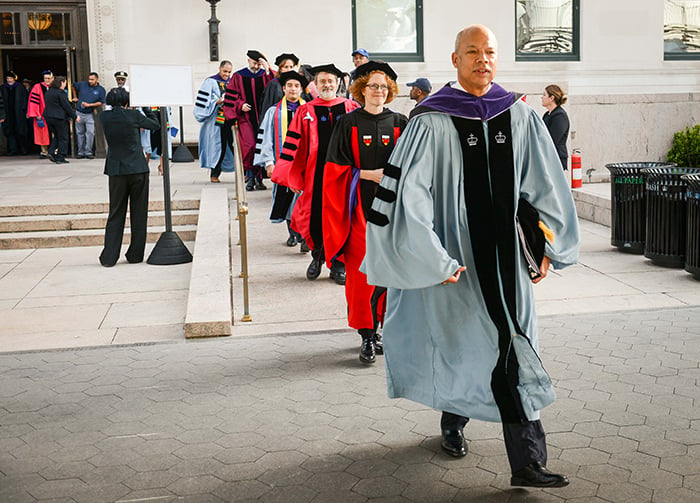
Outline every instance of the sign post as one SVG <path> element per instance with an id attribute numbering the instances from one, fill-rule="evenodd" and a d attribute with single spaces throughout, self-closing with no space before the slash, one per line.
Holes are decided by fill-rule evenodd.
<path id="1" fill-rule="evenodd" d="M 165 215 L 165 232 L 161 234 L 147 261 L 149 265 L 171 265 L 191 262 L 193 257 L 176 232 L 172 231 L 172 217 L 169 160 L 168 135 L 168 120 L 167 107 L 173 105 L 184 105 L 192 103 L 192 70 L 190 66 L 136 65 L 131 65 L 129 72 L 131 82 L 130 101 L 130 106 L 160 106 L 161 140 L 161 154 L 163 173 L 164 205 Z M 165 81 L 168 85 L 164 86 Z"/>

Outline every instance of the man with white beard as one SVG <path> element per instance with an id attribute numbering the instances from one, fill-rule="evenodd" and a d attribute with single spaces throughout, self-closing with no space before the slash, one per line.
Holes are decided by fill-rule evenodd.
<path id="1" fill-rule="evenodd" d="M 312 252 L 312 260 L 306 271 L 306 279 L 313 280 L 319 277 L 324 261 L 322 223 L 322 204 L 323 172 L 327 150 L 333 128 L 340 116 L 359 107 L 354 101 L 336 96 L 339 80 L 344 73 L 332 64 L 311 67 L 319 97 L 299 107 L 288 130 L 281 155 L 275 166 L 271 180 L 275 183 L 288 187 L 293 191 L 301 194 L 294 207 L 291 226 L 293 230 L 300 233 Z M 338 285 L 345 285 L 345 265 L 333 257 L 330 276 Z"/>

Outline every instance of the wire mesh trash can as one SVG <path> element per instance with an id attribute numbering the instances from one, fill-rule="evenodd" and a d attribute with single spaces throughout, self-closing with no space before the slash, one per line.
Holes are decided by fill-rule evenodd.
<path id="1" fill-rule="evenodd" d="M 622 163 L 610 163 L 605 166 L 611 173 L 611 245 L 624 252 L 640 254 L 644 252 L 646 229 L 646 192 L 644 176 L 641 169 L 656 167 L 674 167 L 675 163 L 653 162 L 626 162 Z"/>
<path id="2" fill-rule="evenodd" d="M 655 264 L 668 267 L 684 267 L 686 249 L 687 223 L 686 195 L 687 189 L 686 182 L 681 179 L 682 175 L 700 173 L 700 168 L 676 167 L 655 167 L 642 169 L 646 179 L 647 202 L 646 221 L 646 235 L 644 251 L 644 256 L 652 260 Z"/>
<path id="3" fill-rule="evenodd" d="M 680 177 L 687 185 L 686 201 L 687 207 L 687 235 L 685 265 L 685 270 L 693 275 L 695 279 L 700 280 L 700 174 L 691 174 Z"/>

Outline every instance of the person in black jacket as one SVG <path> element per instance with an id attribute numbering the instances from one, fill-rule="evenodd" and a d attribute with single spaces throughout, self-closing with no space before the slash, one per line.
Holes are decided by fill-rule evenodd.
<path id="1" fill-rule="evenodd" d="M 562 107 L 567 102 L 567 96 L 561 88 L 557 84 L 547 85 L 542 96 L 542 106 L 546 108 L 547 112 L 543 115 L 543 120 L 552 138 L 564 170 L 567 170 L 567 166 L 568 156 L 566 143 L 569 132 L 570 124 L 568 116 Z"/>
<path id="2" fill-rule="evenodd" d="M 8 70 L 5 74 L 5 83 L 0 86 L 0 96 L 4 104 L 4 119 L 0 117 L 1 128 L 3 133 L 7 139 L 8 155 L 27 154 L 28 150 L 27 132 L 28 133 L 26 114 L 29 93 L 21 83 L 17 81 L 17 74 Z"/>
<path id="3" fill-rule="evenodd" d="M 161 126 L 154 116 L 147 117 L 137 110 L 127 108 L 129 101 L 129 93 L 123 88 L 112 88 L 106 96 L 106 101 L 113 109 L 99 113 L 99 117 L 108 145 L 104 174 L 109 175 L 109 187 L 110 209 L 105 231 L 104 247 L 99 258 L 101 264 L 106 267 L 113 267 L 119 258 L 123 236 L 127 206 L 130 207 L 131 233 L 130 245 L 126 253 L 126 258 L 129 263 L 142 263 L 146 243 L 149 188 L 149 168 L 141 146 L 140 129 L 158 130 Z"/>
<path id="4" fill-rule="evenodd" d="M 62 76 L 56 76 L 46 93 L 45 98 L 45 106 L 44 115 L 49 131 L 51 138 L 48 153 L 49 159 L 58 164 L 70 162 L 65 158 L 68 152 L 69 138 L 69 126 L 70 120 L 76 118 L 76 114 L 69 102 L 65 91 L 66 85 L 66 78 Z"/>

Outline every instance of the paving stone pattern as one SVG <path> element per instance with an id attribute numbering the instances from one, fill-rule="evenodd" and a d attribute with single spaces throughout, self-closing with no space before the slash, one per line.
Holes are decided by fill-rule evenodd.
<path id="1" fill-rule="evenodd" d="M 542 414 L 548 437 L 551 469 L 569 474 L 571 485 L 563 489 L 531 490 L 510 488 L 508 467 L 499 424 L 472 421 L 466 430 L 471 452 L 463 459 L 448 458 L 439 449 L 439 413 L 411 401 L 386 399 L 384 365 L 362 366 L 357 359 L 358 336 L 348 333 L 277 336 L 10 354 L 0 355 L 0 502 L 218 502 L 222 501 L 305 502 L 628 502 L 700 502 L 700 343 L 700 307 L 590 315 L 545 317 L 540 320 L 542 356 L 558 390 L 558 400 Z"/>

